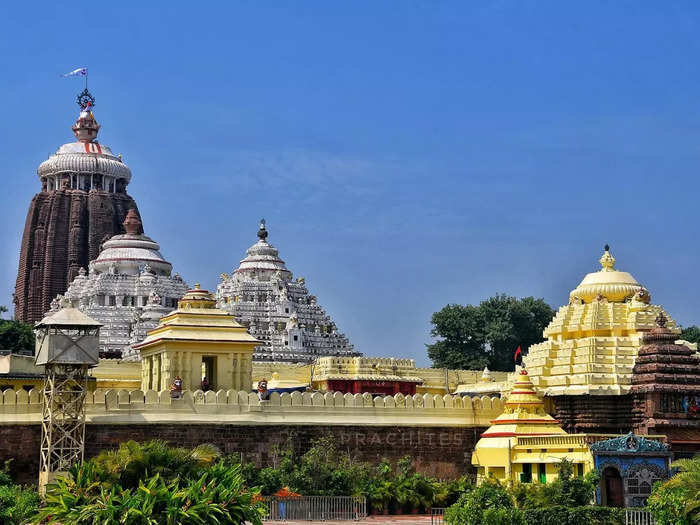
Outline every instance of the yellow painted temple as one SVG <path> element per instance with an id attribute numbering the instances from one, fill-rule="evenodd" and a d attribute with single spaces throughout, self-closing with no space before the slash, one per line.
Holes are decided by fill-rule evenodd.
<path id="1" fill-rule="evenodd" d="M 607 245 L 600 261 L 602 268 L 596 272 L 589 273 L 570 294 L 568 304 L 560 308 L 551 322 L 544 331 L 545 341 L 530 347 L 528 355 L 523 359 L 533 383 L 541 393 L 550 396 L 591 394 L 596 395 L 616 395 L 625 394 L 629 391 L 634 362 L 644 334 L 654 327 L 656 318 L 662 311 L 669 320 L 668 327 L 675 333 L 681 332 L 661 306 L 653 305 L 648 291 L 631 274 L 615 269 L 615 260 Z"/>
<path id="2" fill-rule="evenodd" d="M 251 377 L 253 349 L 259 342 L 247 332 L 246 328 L 237 322 L 232 315 L 216 308 L 216 302 L 212 294 L 196 285 L 194 289 L 188 291 L 178 303 L 177 309 L 161 319 L 160 323 L 154 330 L 150 331 L 145 339 L 133 347 L 141 352 L 142 390 L 167 390 L 175 375 L 183 379 L 182 389 L 195 390 L 202 388 L 202 381 L 206 377 L 211 390 L 228 389 L 248 391 L 251 386 Z"/>
<path id="3" fill-rule="evenodd" d="M 585 436 L 567 434 L 555 419 L 545 411 L 543 399 L 537 394 L 526 370 L 522 368 L 504 405 L 504 412 L 494 420 L 490 428 L 482 434 L 481 438 L 477 443 L 472 456 L 472 463 L 477 469 L 477 483 L 489 478 L 494 478 L 503 482 L 518 482 L 529 483 L 535 481 L 542 483 L 554 481 L 557 475 L 556 465 L 565 458 L 573 462 L 578 474 L 582 475 L 593 468 L 593 459 L 586 443 Z"/>

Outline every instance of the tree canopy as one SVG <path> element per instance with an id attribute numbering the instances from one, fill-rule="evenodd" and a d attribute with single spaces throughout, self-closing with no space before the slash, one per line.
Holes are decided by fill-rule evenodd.
<path id="1" fill-rule="evenodd" d="M 501 294 L 481 302 L 478 306 L 450 304 L 432 315 L 431 322 L 432 326 L 431 335 L 438 340 L 427 345 L 428 355 L 433 362 L 433 367 L 443 367 L 455 369 L 480 369 L 487 365 L 491 370 L 510 371 L 514 369 L 514 352 L 519 345 L 525 353 L 528 347 L 543 340 L 542 332 L 554 316 L 554 310 L 542 299 L 527 297 L 520 299 Z"/>
<path id="2" fill-rule="evenodd" d="M 688 327 L 683 328 L 681 334 L 680 339 L 687 341 L 691 343 L 700 343 L 700 329 L 697 325 L 693 325 Z"/>
<path id="3" fill-rule="evenodd" d="M 31 325 L 13 320 L 7 320 L 0 318 L 0 350 L 12 351 L 12 353 L 33 353 L 35 345 L 35 337 Z M 0 305 L 0 314 L 7 311 L 6 307 Z"/>

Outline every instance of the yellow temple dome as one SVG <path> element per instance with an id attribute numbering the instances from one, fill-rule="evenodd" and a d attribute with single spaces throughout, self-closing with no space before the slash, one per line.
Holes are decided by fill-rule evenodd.
<path id="1" fill-rule="evenodd" d="M 579 301 L 589 303 L 602 297 L 612 302 L 622 302 L 638 294 L 643 295 L 646 290 L 630 273 L 615 269 L 615 259 L 610 252 L 610 248 L 606 244 L 604 253 L 600 259 L 601 270 L 587 274 L 578 286 L 570 294 L 570 301 L 574 302 Z"/>
<path id="2" fill-rule="evenodd" d="M 523 360 L 538 391 L 550 396 L 587 394 L 602 395 L 616 395 L 628 393 L 631 384 L 632 370 L 643 335 L 654 327 L 656 317 L 661 313 L 670 318 L 661 306 L 651 304 L 650 293 L 629 273 L 615 269 L 615 260 L 607 245 L 600 261 L 602 268 L 596 272 L 589 273 L 571 293 L 568 304 L 559 308 L 554 318 L 543 332 L 546 341 L 531 346 Z M 681 331 L 671 319 L 668 328 L 676 334 Z"/>
<path id="3" fill-rule="evenodd" d="M 193 289 L 187 291 L 183 297 L 178 302 L 178 309 L 214 309 L 216 306 L 216 301 L 213 295 L 207 290 L 201 289 L 200 284 L 196 283 Z"/>

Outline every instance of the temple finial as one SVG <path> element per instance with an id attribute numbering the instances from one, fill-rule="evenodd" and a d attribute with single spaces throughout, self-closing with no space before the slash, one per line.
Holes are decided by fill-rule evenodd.
<path id="1" fill-rule="evenodd" d="M 614 265 L 615 263 L 615 259 L 610 252 L 610 247 L 607 243 L 604 248 L 605 249 L 604 253 L 600 259 L 600 261 L 603 271 L 615 271 Z"/>
<path id="2" fill-rule="evenodd" d="M 666 328 L 666 327 L 668 320 L 666 316 L 664 314 L 662 310 L 658 315 L 655 320 L 656 324 L 659 328 Z"/>
<path id="3" fill-rule="evenodd" d="M 95 98 L 86 89 L 78 95 L 77 102 L 81 109 L 81 111 L 78 119 L 72 128 L 77 140 L 80 142 L 86 143 L 95 141 L 99 131 L 100 126 L 93 115 L 92 110 L 95 104 Z"/>
<path id="4" fill-rule="evenodd" d="M 260 221 L 259 231 L 258 229 L 257 235 L 260 240 L 266 240 L 268 233 L 266 229 L 266 222 L 264 218 Z"/>

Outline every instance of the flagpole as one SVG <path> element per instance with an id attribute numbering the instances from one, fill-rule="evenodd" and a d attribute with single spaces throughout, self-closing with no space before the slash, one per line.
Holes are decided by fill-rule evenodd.
<path id="1" fill-rule="evenodd" d="M 85 76 L 85 88 L 87 91 L 88 87 L 88 70 L 86 67 Z"/>

